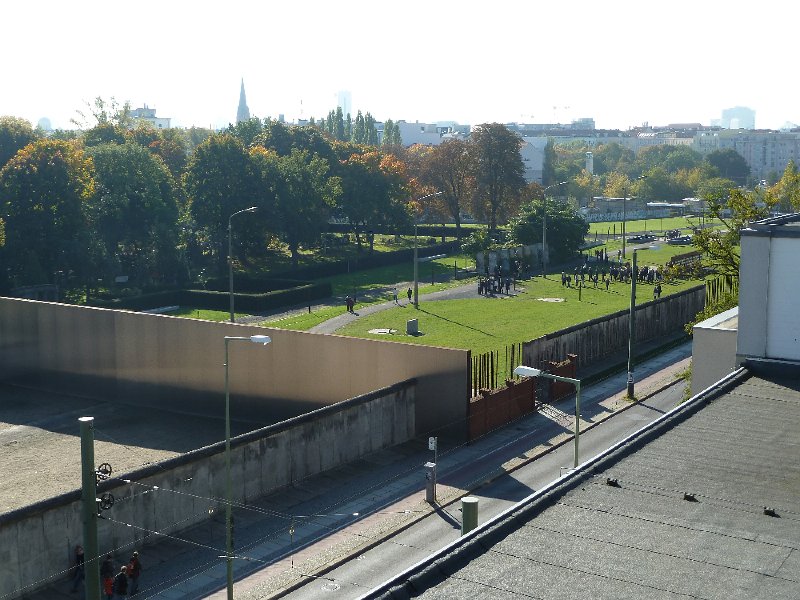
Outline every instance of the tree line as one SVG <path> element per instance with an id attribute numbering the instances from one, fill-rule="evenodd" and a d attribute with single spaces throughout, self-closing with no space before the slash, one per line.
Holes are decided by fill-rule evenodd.
<path id="1" fill-rule="evenodd" d="M 574 252 L 585 228 L 568 204 L 543 201 L 545 187 L 564 181 L 557 194 L 585 203 L 600 191 L 610 196 L 633 195 L 666 201 L 691 195 L 724 198 L 743 171 L 736 158 L 724 154 L 702 158 L 683 147 L 653 147 L 634 155 L 615 143 L 593 147 L 595 174 L 589 174 L 581 164 L 586 149 L 578 145 L 546 145 L 543 185 L 525 183 L 520 137 L 503 125 L 492 122 L 475 127 L 469 139 L 451 138 L 436 146 L 403 146 L 395 123 L 385 122 L 382 144 L 377 144 L 374 119 L 368 114 L 351 122 L 338 110 L 307 126 L 293 126 L 270 119 L 250 119 L 217 132 L 200 128 L 159 130 L 131 121 L 128 109 L 98 99 L 79 129 L 45 134 L 18 117 L 0 118 L 0 289 L 69 279 L 86 284 L 124 274 L 137 286 L 183 283 L 203 273 L 209 276 L 226 273 L 229 224 L 235 212 L 256 209 L 236 217 L 233 255 L 239 262 L 267 260 L 276 249 L 287 253 L 296 266 L 302 251 L 317 248 L 331 218 L 348 224 L 360 252 L 370 230 L 408 231 L 414 222 L 455 223 L 460 238 L 464 214 L 487 223 L 486 245 L 496 241 L 495 231 L 510 221 L 514 243 L 536 243 L 541 235 L 536 221 L 547 207 L 550 245 L 565 239 L 563 253 Z M 559 221 L 568 222 L 562 236 L 557 233 Z M 792 189 L 786 173 L 781 179 L 784 189 Z M 785 202 L 792 204 L 792 192 L 784 192 Z"/>

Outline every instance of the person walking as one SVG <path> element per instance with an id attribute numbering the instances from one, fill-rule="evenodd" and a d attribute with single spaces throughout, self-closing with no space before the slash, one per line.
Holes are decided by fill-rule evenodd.
<path id="1" fill-rule="evenodd" d="M 114 575 L 112 555 L 108 554 L 100 565 L 100 577 L 103 588 L 103 592 L 106 596 L 106 600 L 111 600 L 113 596 L 113 591 Z"/>
<path id="2" fill-rule="evenodd" d="M 410 287 L 407 289 L 407 293 L 408 301 L 410 304 L 412 297 L 413 293 L 411 288 Z"/>
<path id="3" fill-rule="evenodd" d="M 393 289 L 393 299 L 395 304 L 399 305 L 398 294 L 398 290 L 396 286 L 394 286 Z"/>
<path id="4" fill-rule="evenodd" d="M 124 597 L 128 595 L 128 587 L 127 566 L 123 565 L 120 570 L 117 574 L 114 579 L 113 590 L 115 594 L 121 597 Z"/>
<path id="5" fill-rule="evenodd" d="M 139 559 L 138 551 L 134 551 L 131 557 L 128 565 L 127 574 L 129 578 L 129 595 L 133 596 L 137 593 L 139 585 L 139 578 L 142 568 Z"/>
<path id="6" fill-rule="evenodd" d="M 75 570 L 72 580 L 72 587 L 70 591 L 73 593 L 77 592 L 79 584 L 85 580 L 85 560 L 83 547 L 80 545 L 75 546 L 75 556 L 73 566 Z"/>

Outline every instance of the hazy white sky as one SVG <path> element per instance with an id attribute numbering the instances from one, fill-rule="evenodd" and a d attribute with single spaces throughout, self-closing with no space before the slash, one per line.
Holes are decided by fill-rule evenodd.
<path id="1" fill-rule="evenodd" d="M 723 0 L 605 0 L 536 0 L 477 2 L 462 0 L 347 1 L 313 0 L 257 1 L 111 0 L 10 0 L 0 3 L 0 54 L 3 58 L 0 91 L 0 114 L 23 117 L 34 123 L 47 116 L 55 127 L 70 127 L 70 119 L 97 96 L 131 102 L 133 109 L 146 104 L 178 126 L 223 126 L 235 120 L 241 77 L 252 116 L 321 117 L 336 106 L 336 91 L 346 89 L 352 93 L 353 110 L 370 111 L 375 118 L 427 122 L 452 120 L 473 125 L 486 122 L 565 122 L 591 116 L 599 128 L 627 128 L 647 122 L 654 126 L 680 122 L 710 123 L 725 107 L 746 106 L 755 110 L 758 128 L 778 128 L 788 121 L 800 123 L 797 28 L 800 6 L 795 2 Z"/>

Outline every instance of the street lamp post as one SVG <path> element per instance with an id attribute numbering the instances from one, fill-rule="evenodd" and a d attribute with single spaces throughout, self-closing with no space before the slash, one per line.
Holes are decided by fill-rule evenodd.
<path id="1" fill-rule="evenodd" d="M 574 454 L 574 467 L 577 468 L 579 461 L 580 409 L 580 399 L 581 381 L 578 379 L 551 374 L 536 368 L 525 366 L 519 366 L 514 369 L 514 374 L 518 376 L 535 377 L 542 377 L 548 379 L 570 383 L 574 385 L 576 390 L 575 417 Z"/>
<path id="2" fill-rule="evenodd" d="M 623 211 L 622 234 L 622 257 L 625 258 L 626 256 L 626 214 L 627 194 L 630 190 L 629 191 L 629 187 L 623 195 Z M 647 178 L 647 175 L 641 175 L 636 178 L 636 180 L 641 180 Z"/>
<path id="3" fill-rule="evenodd" d="M 234 310 L 233 276 L 232 247 L 232 218 L 237 215 L 256 211 L 259 208 L 254 206 L 243 210 L 238 211 L 230 215 L 228 225 L 228 255 L 229 277 L 230 318 L 230 322 L 235 323 Z"/>
<path id="4" fill-rule="evenodd" d="M 637 253 L 634 248 L 632 262 L 631 285 L 631 291 L 629 317 L 629 333 L 628 356 L 627 392 L 627 396 L 630 400 L 634 398 L 634 366 L 635 322 L 636 283 L 637 279 Z"/>
<path id="5" fill-rule="evenodd" d="M 569 182 L 564 181 L 545 187 L 543 193 L 543 215 L 542 248 L 542 274 L 543 278 L 546 278 L 547 260 L 546 235 L 546 221 L 547 191 L 552 188 L 560 186 Z"/>
<path id="6" fill-rule="evenodd" d="M 233 570 L 232 509 L 232 487 L 230 441 L 231 437 L 230 428 L 230 403 L 229 380 L 229 341 L 249 341 L 253 343 L 268 345 L 271 341 L 271 337 L 264 335 L 254 335 L 248 337 L 228 336 L 224 337 L 225 345 L 225 452 L 226 474 L 226 508 L 225 512 L 226 530 L 226 560 L 227 582 L 227 600 L 233 600 Z"/>
<path id="7" fill-rule="evenodd" d="M 413 294 L 413 300 L 415 309 L 419 309 L 418 296 L 418 254 L 417 221 L 415 218 L 414 227 L 414 250 L 413 259 L 414 263 L 413 272 L 414 279 Z M 443 191 L 437 191 L 417 199 L 417 203 L 431 197 L 441 195 Z"/>

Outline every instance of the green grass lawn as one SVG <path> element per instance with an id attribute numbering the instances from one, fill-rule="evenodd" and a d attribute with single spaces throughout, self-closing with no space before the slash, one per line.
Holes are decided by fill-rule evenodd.
<path id="1" fill-rule="evenodd" d="M 393 285 L 397 283 L 413 281 L 413 261 L 409 260 L 405 263 L 360 271 L 350 274 L 338 275 L 317 280 L 321 282 L 331 282 L 334 296 L 343 296 L 356 290 L 359 295 L 368 291 Z M 430 284 L 433 270 L 433 280 L 441 282 L 448 278 L 452 278 L 457 267 L 459 274 L 464 277 L 464 269 L 474 269 L 474 259 L 464 255 L 453 255 L 429 262 L 421 262 L 418 269 L 419 284 Z"/>
<path id="2" fill-rule="evenodd" d="M 562 288 L 559 277 L 550 276 L 546 281 L 539 277 L 519 283 L 516 296 L 504 296 L 420 303 L 420 309 L 395 307 L 359 319 L 339 330 L 337 334 L 446 347 L 469 349 L 476 353 L 500 350 L 509 344 L 531 340 L 548 333 L 604 315 L 628 308 L 630 301 L 630 286 L 620 283 L 612 283 L 608 293 L 602 285 L 597 289 L 590 287 L 582 289 L 580 301 L 577 288 Z M 663 284 L 663 296 L 697 285 L 699 281 L 682 281 L 672 284 Z M 652 300 L 652 286 L 644 284 L 637 287 L 637 303 Z M 405 334 L 407 319 L 419 318 L 420 336 L 409 336 Z M 396 329 L 393 335 L 369 334 L 370 329 Z M 558 302 L 543 301 L 542 298 L 564 299 Z"/>
<path id="3" fill-rule="evenodd" d="M 626 231 L 629 235 L 635 232 L 651 231 L 658 232 L 675 229 L 688 230 L 699 225 L 701 218 L 694 216 L 685 216 L 683 217 L 656 218 L 640 220 L 628 220 L 625 225 Z M 611 221 L 609 222 L 597 222 L 589 224 L 589 235 L 594 236 L 595 233 L 601 234 L 605 234 L 610 231 L 612 234 L 621 235 L 622 225 L 621 221 Z M 705 217 L 704 222 L 707 225 L 720 225 L 718 220 L 714 221 L 709 217 Z"/>
<path id="4" fill-rule="evenodd" d="M 199 309 L 191 307 L 180 307 L 177 311 L 166 313 L 171 316 L 200 319 L 212 321 L 228 321 L 230 316 L 230 311 L 224 311 L 203 309 Z M 241 313 L 235 312 L 235 317 L 244 316 Z"/>

